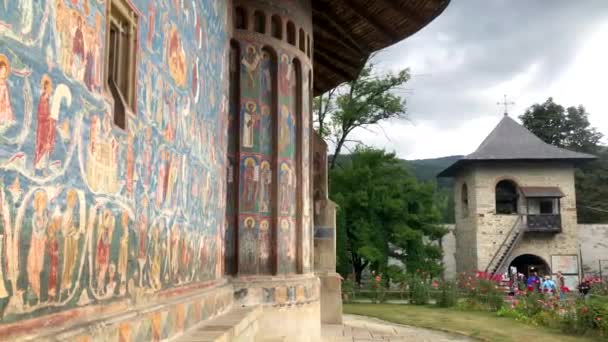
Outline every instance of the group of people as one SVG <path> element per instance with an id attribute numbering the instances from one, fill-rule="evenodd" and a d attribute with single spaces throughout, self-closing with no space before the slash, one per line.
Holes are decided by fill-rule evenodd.
<path id="1" fill-rule="evenodd" d="M 557 272 L 554 280 L 550 275 L 540 276 L 535 270 L 530 276 L 526 277 L 523 273 L 519 273 L 515 267 L 511 267 L 509 270 L 509 275 L 511 286 L 511 290 L 512 294 L 525 286 L 528 292 L 538 292 L 558 296 L 563 299 L 570 290 L 565 283 L 565 278 L 561 271 Z M 589 294 L 591 286 L 585 279 L 577 287 L 581 296 L 585 297 Z"/>

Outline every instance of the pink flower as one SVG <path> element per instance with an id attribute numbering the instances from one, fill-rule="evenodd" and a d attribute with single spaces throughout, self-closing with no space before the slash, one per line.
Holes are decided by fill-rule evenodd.
<path id="1" fill-rule="evenodd" d="M 437 281 L 433 281 L 431 285 L 433 288 L 437 289 L 439 287 L 439 283 Z"/>
<path id="2" fill-rule="evenodd" d="M 376 282 L 380 282 L 381 281 L 381 277 L 379 275 L 375 277 Z"/>

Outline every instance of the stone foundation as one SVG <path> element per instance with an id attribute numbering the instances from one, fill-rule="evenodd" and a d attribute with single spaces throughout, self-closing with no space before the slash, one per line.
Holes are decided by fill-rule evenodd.
<path id="1" fill-rule="evenodd" d="M 235 290 L 234 300 L 236 305 L 245 306 L 262 306 L 263 313 L 258 321 L 259 333 L 257 340 L 263 341 L 275 339 L 279 340 L 304 342 L 320 340 L 321 315 L 320 310 L 320 287 L 319 278 L 311 274 L 304 275 L 270 276 L 256 276 L 235 278 L 233 282 Z"/>
<path id="2" fill-rule="evenodd" d="M 154 301 L 133 306 L 129 303 L 120 302 L 104 305 L 118 309 L 113 314 L 99 315 L 90 311 L 94 306 L 87 307 L 88 313 L 77 310 L 62 313 L 64 323 L 59 320 L 49 321 L 48 317 L 44 317 L 2 326 L 0 333 L 3 337 L 15 341 L 60 341 L 75 340 L 84 342 L 93 341 L 145 341 L 170 339 L 180 336 L 185 331 L 197 325 L 202 322 L 227 312 L 232 308 L 233 300 L 233 289 L 231 285 L 224 283 L 204 289 L 197 289 L 196 293 L 178 294 L 168 294 L 169 298 L 165 297 Z M 37 327 L 29 331 L 28 327 Z M 42 330 L 42 326 L 49 327 Z M 133 309 L 124 309 L 129 307 Z"/>

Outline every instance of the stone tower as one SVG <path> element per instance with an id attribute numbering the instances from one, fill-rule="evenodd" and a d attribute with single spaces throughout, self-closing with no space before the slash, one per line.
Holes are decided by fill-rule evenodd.
<path id="1" fill-rule="evenodd" d="M 519 272 L 526 274 L 535 270 L 545 275 L 561 271 L 573 277 L 578 275 L 578 253 L 576 232 L 577 226 L 574 169 L 576 164 L 593 159 L 591 155 L 574 152 L 547 144 L 506 115 L 475 152 L 464 157 L 440 173 L 438 177 L 451 177 L 455 179 L 456 261 L 458 272 L 474 271 L 503 272 L 510 266 L 515 266 Z"/>

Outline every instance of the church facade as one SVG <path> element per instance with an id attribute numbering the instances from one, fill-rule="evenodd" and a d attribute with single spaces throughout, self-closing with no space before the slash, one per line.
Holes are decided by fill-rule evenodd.
<path id="1" fill-rule="evenodd" d="M 570 151 L 547 144 L 506 115 L 475 152 L 466 156 L 439 174 L 440 177 L 453 177 L 455 181 L 455 223 L 454 234 L 456 239 L 455 256 L 457 272 L 484 271 L 494 273 L 506 272 L 509 266 L 516 267 L 518 272 L 528 275 L 534 272 L 544 275 L 550 275 L 561 271 L 573 289 L 581 272 L 577 231 L 576 200 L 574 174 L 576 165 L 595 158 L 590 155 Z"/>
<path id="2" fill-rule="evenodd" d="M 412 35 L 445 10 L 448 0 L 380 2 L 369 5 L 361 1 L 261 0 L 257 1 L 231 0 L 4 0 L 0 4 L 0 339 L 116 340 L 121 341 L 162 340 L 172 338 L 205 321 L 241 306 L 263 308 L 258 324 L 263 337 L 310 341 L 319 338 L 322 287 L 314 267 L 314 234 L 312 97 L 355 77 L 371 53 Z M 326 191 L 318 200 L 327 200 Z"/>

